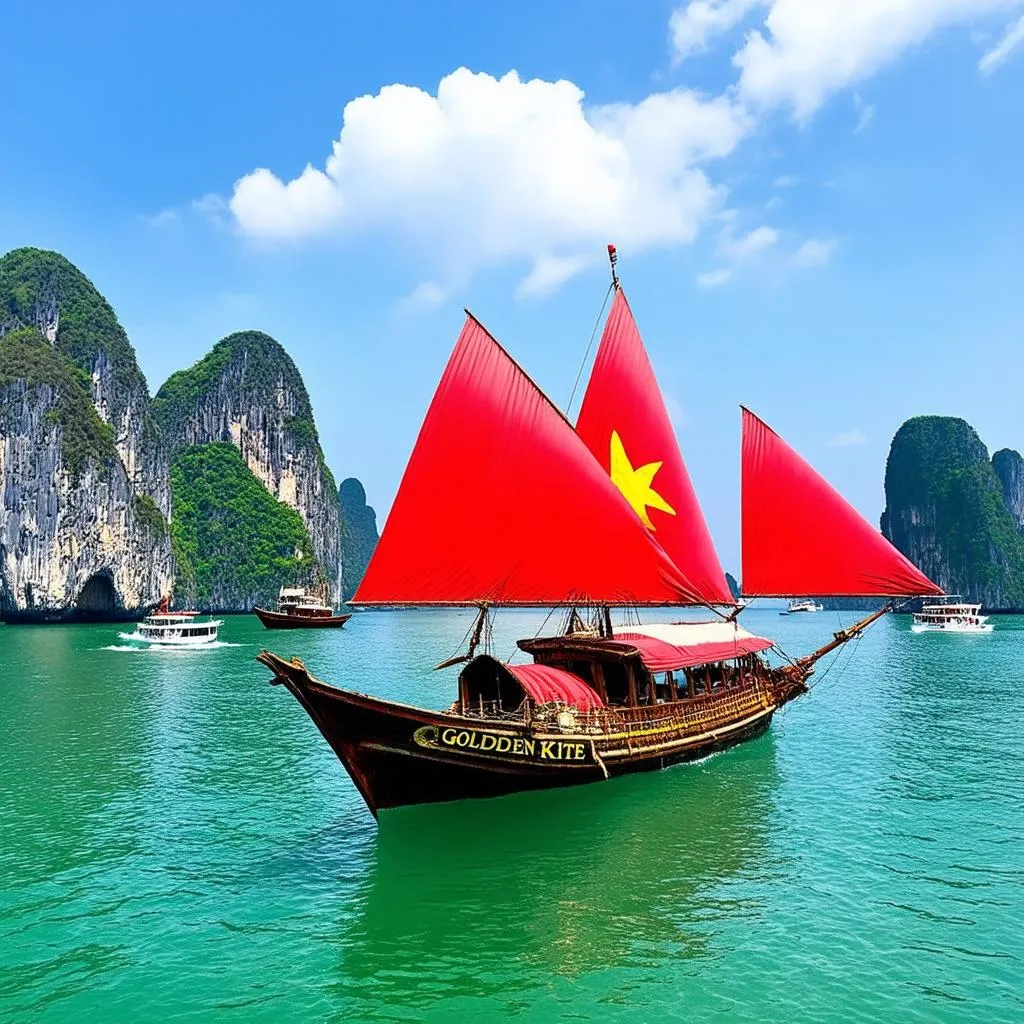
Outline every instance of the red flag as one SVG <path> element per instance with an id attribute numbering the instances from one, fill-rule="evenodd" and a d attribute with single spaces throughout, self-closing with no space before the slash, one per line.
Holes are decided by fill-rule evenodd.
<path id="1" fill-rule="evenodd" d="M 441 604 L 556 605 L 563 604 L 652 605 L 693 603 L 696 598 L 670 559 L 647 532 L 564 417 L 479 323 L 469 316 L 431 403 L 382 535 L 353 601 L 358 604 Z"/>
<path id="2" fill-rule="evenodd" d="M 763 596 L 913 596 L 941 594 L 941 590 L 873 527 L 805 461 L 759 418 L 744 408 L 742 451 L 742 582 L 744 594 Z"/>
<path id="3" fill-rule="evenodd" d="M 614 299 L 576 425 L 577 432 L 696 593 L 708 604 L 732 604 L 733 600 L 678 445 L 655 375 L 624 293 L 619 288 Z"/>

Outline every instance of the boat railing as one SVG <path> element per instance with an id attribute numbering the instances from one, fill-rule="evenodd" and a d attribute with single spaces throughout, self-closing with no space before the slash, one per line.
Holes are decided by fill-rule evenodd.
<path id="1" fill-rule="evenodd" d="M 494 722 L 523 723 L 532 718 L 548 721 L 552 729 L 599 735 L 612 731 L 638 735 L 660 727 L 675 725 L 684 731 L 708 729 L 773 705 L 773 698 L 766 680 L 756 678 L 741 685 L 703 695 L 650 705 L 639 705 L 635 707 L 612 706 L 585 711 L 561 707 L 541 707 L 531 716 L 527 716 L 527 701 L 514 710 L 503 707 L 499 701 L 478 701 L 460 710 L 457 703 L 452 709 L 464 717 Z M 570 711 L 570 719 L 564 725 L 557 719 L 561 710 Z"/>

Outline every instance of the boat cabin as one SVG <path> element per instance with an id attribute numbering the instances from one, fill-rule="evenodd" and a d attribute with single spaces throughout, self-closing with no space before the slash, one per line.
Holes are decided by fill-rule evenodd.
<path id="1" fill-rule="evenodd" d="M 278 605 L 278 611 L 284 614 L 294 615 L 307 618 L 315 618 L 322 617 L 329 618 L 333 616 L 333 610 L 331 606 L 319 600 L 302 587 L 282 587 L 279 592 Z"/>
<path id="2" fill-rule="evenodd" d="M 519 641 L 519 648 L 534 656 L 534 665 L 509 665 L 486 655 L 474 658 L 459 676 L 459 708 L 462 713 L 488 715 L 514 713 L 527 701 L 535 705 L 559 702 L 583 711 L 609 707 L 635 708 L 707 696 L 753 684 L 765 667 L 756 654 L 771 647 L 773 642 L 753 635 L 733 622 L 685 623 L 630 627 L 607 637 L 586 633 Z"/>
<path id="3" fill-rule="evenodd" d="M 198 639 L 216 636 L 219 623 L 209 620 L 195 621 L 198 612 L 191 611 L 175 613 L 155 613 L 145 618 L 138 628 L 139 636 L 148 639 Z"/>

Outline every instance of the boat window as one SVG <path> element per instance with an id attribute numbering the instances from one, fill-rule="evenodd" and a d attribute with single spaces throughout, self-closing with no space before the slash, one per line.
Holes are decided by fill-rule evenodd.
<path id="1" fill-rule="evenodd" d="M 625 665 L 620 662 L 604 662 L 603 666 L 604 678 L 608 705 L 628 705 L 629 695 L 628 680 Z"/>

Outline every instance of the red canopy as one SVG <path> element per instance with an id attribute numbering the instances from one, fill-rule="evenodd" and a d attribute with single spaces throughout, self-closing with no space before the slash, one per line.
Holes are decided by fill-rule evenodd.
<path id="1" fill-rule="evenodd" d="M 468 317 L 428 411 L 382 535 L 353 601 L 358 604 L 446 604 L 565 605 L 572 604 L 653 605 L 692 603 L 700 599 L 646 529 L 562 415 L 475 318 Z"/>
<path id="2" fill-rule="evenodd" d="M 653 672 L 674 670 L 733 659 L 770 649 L 774 641 L 754 635 L 731 621 L 708 623 L 685 623 L 647 627 L 649 632 L 627 631 L 614 633 L 614 642 L 624 642 L 636 648 L 646 668 Z"/>
<path id="3" fill-rule="evenodd" d="M 538 704 L 555 701 L 559 701 L 583 711 L 599 708 L 604 706 L 599 695 L 584 680 L 570 672 L 549 666 L 533 664 L 516 665 L 508 664 L 504 665 L 516 679 L 528 695 Z"/>
<path id="4" fill-rule="evenodd" d="M 703 603 L 730 604 L 734 603 L 685 465 L 654 372 L 624 293 L 617 289 L 577 421 L 576 431 L 619 487 Z"/>
<path id="5" fill-rule="evenodd" d="M 744 593 L 753 596 L 914 596 L 943 593 L 940 588 L 931 581 L 873 527 L 803 459 L 755 415 L 744 408 L 742 452 L 742 584 Z"/>

